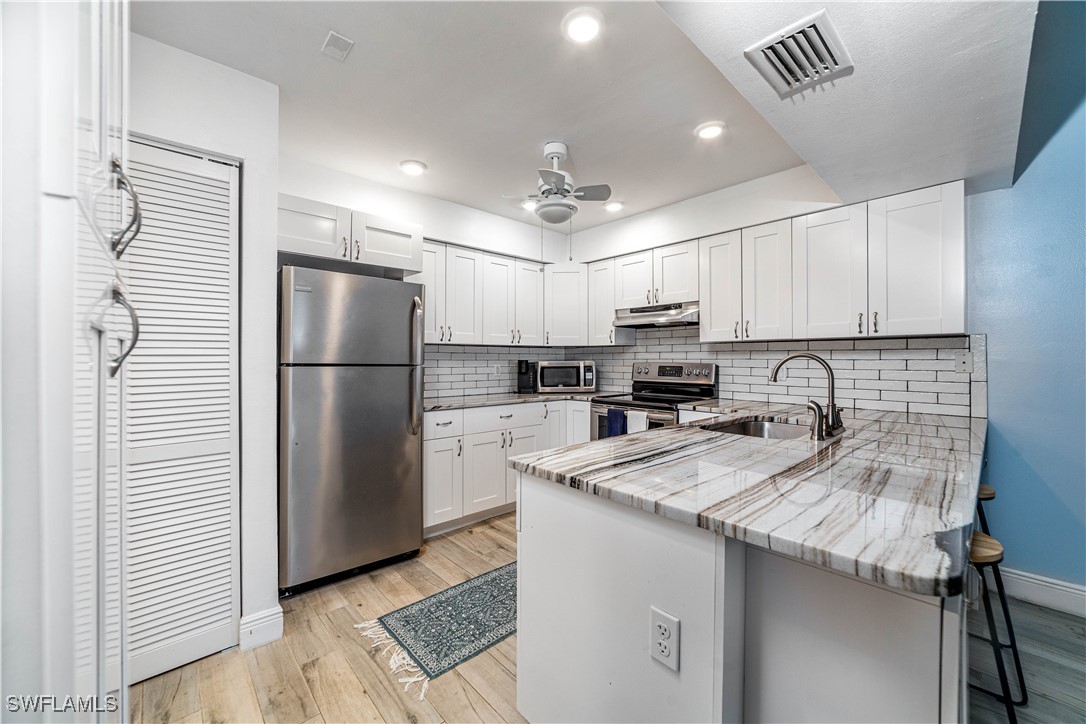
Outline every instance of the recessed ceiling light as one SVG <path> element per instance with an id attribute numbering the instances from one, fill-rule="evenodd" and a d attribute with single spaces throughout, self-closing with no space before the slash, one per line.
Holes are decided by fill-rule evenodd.
<path id="1" fill-rule="evenodd" d="M 617 201 L 610 201 L 604 205 L 605 210 L 612 212 L 616 212 L 621 210 L 624 206 L 623 202 Z"/>
<path id="2" fill-rule="evenodd" d="M 562 22 L 562 30 L 565 36 L 570 40 L 577 43 L 586 43 L 597 37 L 602 29 L 602 15 L 593 8 L 579 8 L 567 14 Z"/>
<path id="3" fill-rule="evenodd" d="M 528 211 L 533 211 L 536 207 L 538 205 L 536 200 L 531 199 L 526 199 L 520 203 L 522 208 Z"/>
<path id="4" fill-rule="evenodd" d="M 422 174 L 427 170 L 427 166 L 422 162 L 414 160 L 406 160 L 400 163 L 401 170 L 406 174 L 413 176 L 418 176 Z"/>
<path id="5" fill-rule="evenodd" d="M 711 121 L 699 125 L 695 130 L 697 137 L 704 140 L 708 140 L 719 137 L 723 133 L 724 127 L 724 123 L 719 121 Z"/>

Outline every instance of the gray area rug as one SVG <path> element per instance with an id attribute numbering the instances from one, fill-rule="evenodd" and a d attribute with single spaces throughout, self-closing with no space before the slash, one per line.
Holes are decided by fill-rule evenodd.
<path id="1" fill-rule="evenodd" d="M 516 630 L 516 594 L 517 566 L 514 562 L 464 582 L 373 620 L 356 625 L 363 635 L 371 639 L 374 647 L 384 645 L 383 655 L 388 656 L 390 668 L 394 674 L 405 674 L 399 680 L 408 689 L 414 684 L 420 688 L 419 700 L 424 699 L 429 680 L 435 678 L 513 634 Z"/>

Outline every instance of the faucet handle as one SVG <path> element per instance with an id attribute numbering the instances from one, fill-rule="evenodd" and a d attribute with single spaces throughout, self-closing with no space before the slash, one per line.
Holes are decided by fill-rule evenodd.
<path id="1" fill-rule="evenodd" d="M 825 440 L 826 417 L 822 407 L 817 401 L 810 400 L 807 405 L 807 409 L 813 412 L 813 418 L 811 426 L 811 439 L 821 441 Z"/>

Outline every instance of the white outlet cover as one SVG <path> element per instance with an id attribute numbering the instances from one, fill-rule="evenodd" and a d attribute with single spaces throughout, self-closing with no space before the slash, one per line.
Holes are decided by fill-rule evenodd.
<path id="1" fill-rule="evenodd" d="M 959 373 L 973 373 L 973 359 L 971 351 L 967 350 L 955 352 L 954 358 L 955 364 L 955 371 Z"/>
<path id="2" fill-rule="evenodd" d="M 679 668 L 680 648 L 680 620 L 673 616 L 655 607 L 650 606 L 650 657 L 677 672 Z"/>

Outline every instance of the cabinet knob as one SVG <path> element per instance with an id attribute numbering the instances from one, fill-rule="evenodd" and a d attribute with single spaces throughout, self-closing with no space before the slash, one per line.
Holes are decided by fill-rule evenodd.
<path id="1" fill-rule="evenodd" d="M 862 334 L 862 329 L 863 314 L 862 312 L 858 314 L 858 323 L 857 332 L 858 334 Z"/>

